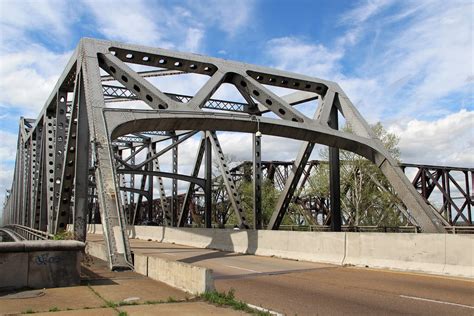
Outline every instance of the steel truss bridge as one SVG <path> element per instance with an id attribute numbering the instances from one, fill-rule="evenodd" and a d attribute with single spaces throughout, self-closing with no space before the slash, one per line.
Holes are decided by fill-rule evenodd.
<path id="1" fill-rule="evenodd" d="M 291 205 L 297 204 L 308 224 L 314 224 L 318 217 L 333 231 L 340 231 L 343 225 L 352 225 L 354 216 L 340 208 L 346 191 L 341 192 L 339 150 L 343 149 L 357 154 L 371 162 L 382 172 L 398 199 L 397 207 L 406 224 L 415 226 L 424 232 L 446 232 L 446 228 L 461 222 L 472 226 L 472 200 L 471 193 L 473 170 L 431 166 L 399 165 L 386 149 L 337 83 L 325 80 L 263 67 L 198 55 L 92 39 L 82 39 L 73 54 L 37 119 L 20 119 L 17 156 L 12 187 L 4 204 L 4 223 L 21 225 L 50 234 L 61 233 L 71 223 L 76 240 L 85 240 L 87 222 L 102 222 L 111 269 L 130 268 L 132 259 L 126 226 L 144 219 L 158 219 L 162 225 L 182 227 L 197 222 L 206 227 L 225 225 L 225 221 L 213 211 L 213 198 L 226 204 L 224 219 L 232 213 L 241 229 L 279 229 Z M 316 143 L 329 146 L 329 199 L 301 195 L 307 179 L 320 163 L 308 160 Z M 252 133 L 252 161 L 235 168 L 228 165 L 216 131 Z M 301 141 L 300 148 L 293 162 L 261 162 L 262 135 L 272 135 Z M 192 96 L 164 92 L 148 79 L 156 77 L 178 78 L 190 74 L 206 76 L 208 81 Z M 262 222 L 262 184 L 265 179 L 271 180 L 281 191 L 272 215 L 265 228 Z M 178 173 L 180 144 L 200 137 L 191 174 Z M 250 180 L 253 188 L 251 217 L 246 216 L 238 187 L 243 178 Z M 235 102 L 212 97 L 223 83 L 234 86 L 245 102 Z M 315 116 L 309 117 L 293 106 L 314 101 Z M 160 170 L 160 157 L 171 153 L 171 173 Z M 428 202 L 433 190 L 441 192 L 442 207 L 436 208 Z M 351 126 L 352 134 L 338 129 L 340 115 Z M 411 182 L 404 173 L 404 168 L 415 168 L 419 171 Z M 178 180 L 190 183 L 185 194 L 178 194 Z M 465 187 L 452 175 L 455 170 L 461 172 L 465 178 Z M 217 178 L 212 174 L 213 154 L 219 171 Z M 171 178 L 171 189 L 165 189 L 163 178 Z M 453 186 L 460 197 L 454 198 L 450 191 Z M 283 95 L 277 94 L 276 87 L 288 92 Z M 136 102 L 147 106 L 137 110 Z"/>

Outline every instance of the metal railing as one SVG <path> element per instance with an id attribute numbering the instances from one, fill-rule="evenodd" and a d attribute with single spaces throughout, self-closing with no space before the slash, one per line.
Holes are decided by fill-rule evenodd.
<path id="1" fill-rule="evenodd" d="M 421 233 L 420 227 L 414 226 L 353 226 L 344 225 L 340 228 L 342 232 L 374 232 L 397 233 Z M 331 230 L 329 225 L 280 225 L 279 230 L 292 231 L 301 231 L 324 232 L 330 232 Z M 452 234 L 474 234 L 474 226 L 445 226 L 446 232 Z M 226 225 L 223 227 L 219 227 L 215 226 L 214 228 L 237 229 L 234 225 Z M 193 224 L 186 227 L 197 228 L 202 227 L 202 225 Z M 266 225 L 262 228 L 266 230 Z"/>
<path id="2" fill-rule="evenodd" d="M 46 232 L 30 228 L 30 227 L 14 224 L 9 224 L 11 225 L 6 225 L 5 228 L 7 228 L 13 231 L 22 237 L 27 240 L 44 240 L 53 239 L 54 237 L 55 236 Z"/>

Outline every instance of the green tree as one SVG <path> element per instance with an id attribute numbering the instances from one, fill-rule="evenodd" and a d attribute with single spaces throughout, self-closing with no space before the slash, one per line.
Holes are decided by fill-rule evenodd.
<path id="1" fill-rule="evenodd" d="M 274 210 L 280 192 L 276 189 L 273 183 L 269 179 L 264 179 L 261 186 L 262 190 L 262 220 L 264 227 L 268 224 Z M 249 220 L 249 224 L 252 223 L 250 220 L 254 221 L 253 210 L 253 185 L 252 181 L 246 181 L 244 180 L 241 185 L 239 189 L 244 207 L 245 215 Z"/>
<path id="2" fill-rule="evenodd" d="M 352 225 L 362 225 L 397 226 L 401 224 L 402 218 L 400 217 L 398 208 L 401 204 L 387 180 L 380 170 L 372 163 L 366 159 L 352 152 L 341 150 L 340 153 L 341 167 L 340 171 L 341 177 L 341 208 L 347 224 Z M 327 163 L 319 165 L 319 172 L 315 173 L 309 180 L 309 185 L 306 189 L 305 194 L 319 197 L 329 199 L 329 167 Z M 371 126 L 375 134 L 393 157 L 398 160 L 400 156 L 400 151 L 398 147 L 399 138 L 396 135 L 385 130 L 380 122 Z M 327 160 L 329 155 L 329 150 L 326 148 L 320 152 L 322 160 Z M 351 132 L 350 126 L 346 126 L 342 129 L 347 132 Z"/>

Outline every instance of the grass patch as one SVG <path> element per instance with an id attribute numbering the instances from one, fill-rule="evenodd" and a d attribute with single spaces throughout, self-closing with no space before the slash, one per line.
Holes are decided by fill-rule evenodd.
<path id="1" fill-rule="evenodd" d="M 234 294 L 236 290 L 232 289 L 227 292 L 220 292 L 216 291 L 206 292 L 201 295 L 200 294 L 200 298 L 206 301 L 219 306 L 226 306 L 230 307 L 235 310 L 239 310 L 255 315 L 261 316 L 265 316 L 270 315 L 270 313 L 257 310 L 250 307 L 245 303 L 241 301 L 235 299 Z"/>
<path id="2" fill-rule="evenodd" d="M 61 310 L 57 307 L 53 307 L 49 309 L 49 312 L 57 312 Z"/>
<path id="3" fill-rule="evenodd" d="M 167 303 L 173 303 L 178 302 L 176 299 L 170 296 L 169 298 L 168 296 Z"/>
<path id="4" fill-rule="evenodd" d="M 58 233 L 53 236 L 53 240 L 73 240 L 74 238 L 74 236 L 72 232 L 63 231 L 63 232 Z"/>
<path id="5" fill-rule="evenodd" d="M 110 308 L 114 308 L 114 309 L 119 305 L 112 301 L 105 300 L 105 304 L 106 302 L 105 306 Z"/>
<path id="6" fill-rule="evenodd" d="M 128 313 L 123 311 L 121 311 L 121 313 L 120 311 L 118 315 L 121 316 L 128 316 Z"/>
<path id="7" fill-rule="evenodd" d="M 128 306 L 135 305 L 139 305 L 139 303 L 137 302 L 125 302 L 123 301 L 116 304 L 119 306 Z"/>
<path id="8" fill-rule="evenodd" d="M 28 309 L 21 314 L 32 314 L 37 313 L 35 311 L 31 309 Z"/>
<path id="9" fill-rule="evenodd" d="M 148 300 L 143 303 L 146 305 L 152 305 L 161 304 L 165 303 L 165 301 L 159 300 Z"/>

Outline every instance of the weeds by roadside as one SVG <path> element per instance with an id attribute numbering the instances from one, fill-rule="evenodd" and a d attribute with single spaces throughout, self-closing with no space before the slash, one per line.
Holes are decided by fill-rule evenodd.
<path id="1" fill-rule="evenodd" d="M 200 298 L 208 302 L 215 304 L 219 306 L 226 306 L 230 307 L 235 310 L 243 311 L 254 315 L 261 316 L 267 316 L 272 314 L 266 312 L 257 310 L 248 306 L 247 304 L 241 301 L 235 299 L 234 294 L 236 290 L 232 289 L 227 292 L 220 292 L 216 291 L 206 292 L 201 295 L 200 294 Z"/>

